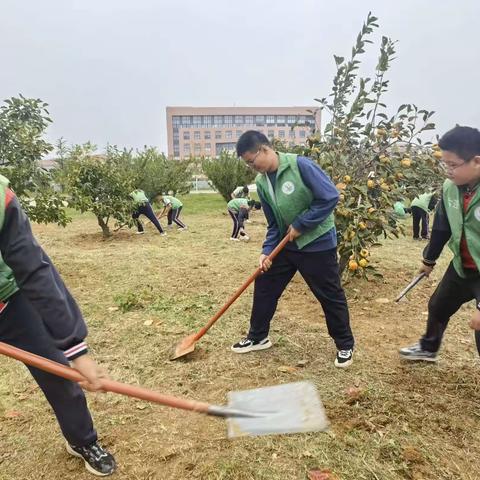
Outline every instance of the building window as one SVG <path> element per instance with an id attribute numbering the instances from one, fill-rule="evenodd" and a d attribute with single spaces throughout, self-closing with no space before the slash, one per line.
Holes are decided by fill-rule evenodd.
<path id="1" fill-rule="evenodd" d="M 211 139 L 211 132 L 209 131 L 205 131 L 204 134 L 204 139 Z"/>
<path id="2" fill-rule="evenodd" d="M 181 119 L 180 116 L 173 116 L 172 119 L 172 123 L 173 127 L 179 127 L 181 123 Z"/>
<path id="3" fill-rule="evenodd" d="M 250 125 L 252 125 L 254 122 L 254 117 L 250 115 L 246 115 L 248 116 L 245 116 L 245 124 Z"/>
<path id="4" fill-rule="evenodd" d="M 214 116 L 214 124 L 218 126 L 221 125 L 223 125 L 223 116 Z"/>
<path id="5" fill-rule="evenodd" d="M 295 131 L 293 130 L 289 130 L 289 138 L 295 138 Z"/>
<path id="6" fill-rule="evenodd" d="M 222 132 L 220 131 L 216 131 L 215 134 L 215 139 L 221 139 L 222 137 Z"/>
<path id="7" fill-rule="evenodd" d="M 191 123 L 191 117 L 189 116 L 182 116 L 182 125 L 185 126 L 189 126 Z"/>
<path id="8" fill-rule="evenodd" d="M 225 138 L 227 139 L 231 139 L 232 137 L 232 131 L 228 130 L 230 131 L 226 131 L 225 134 Z"/>
<path id="9" fill-rule="evenodd" d="M 183 139 L 186 140 L 190 140 L 190 132 L 187 131 L 183 133 Z"/>
<path id="10" fill-rule="evenodd" d="M 305 117 L 304 115 L 300 115 L 298 118 L 298 124 L 300 125 L 304 125 L 305 123 Z"/>
<path id="11" fill-rule="evenodd" d="M 273 138 L 274 136 L 274 131 L 272 130 L 268 130 L 268 136 L 269 138 Z"/>
<path id="12" fill-rule="evenodd" d="M 306 119 L 306 123 L 309 125 L 313 125 L 315 124 L 314 117 L 312 116 L 307 116 Z"/>
<path id="13" fill-rule="evenodd" d="M 174 147 L 174 155 L 175 157 L 179 157 L 180 155 L 180 151 L 179 147 Z"/>
<path id="14" fill-rule="evenodd" d="M 184 154 L 190 154 L 190 145 L 191 144 L 188 143 L 184 144 Z"/>
<path id="15" fill-rule="evenodd" d="M 237 138 L 241 136 L 242 135 L 242 131 L 241 130 L 237 130 L 236 133 Z"/>
<path id="16" fill-rule="evenodd" d="M 193 125 L 198 128 L 199 127 L 201 126 L 202 121 L 202 117 L 200 116 L 193 116 Z"/>
<path id="17" fill-rule="evenodd" d="M 233 116 L 229 116 L 228 115 L 224 116 L 224 124 L 228 126 L 232 125 L 233 123 Z"/>
<path id="18" fill-rule="evenodd" d="M 257 115 L 256 117 L 255 115 L 255 121 L 256 125 L 263 126 L 263 125 L 265 122 L 265 116 L 261 115 Z"/>
<path id="19" fill-rule="evenodd" d="M 296 116 L 294 115 L 288 115 L 287 120 L 288 124 L 294 124 L 296 121 Z"/>
<path id="20" fill-rule="evenodd" d="M 199 143 L 195 143 L 194 150 L 195 155 L 200 155 L 201 151 L 201 145 Z"/>
<path id="21" fill-rule="evenodd" d="M 235 118 L 235 124 L 238 125 L 243 125 L 244 121 L 244 117 L 241 115 L 236 115 Z"/>
<path id="22" fill-rule="evenodd" d="M 173 138 L 174 140 L 178 140 L 179 138 L 179 134 L 178 130 L 176 131 L 174 131 L 173 134 Z"/>
<path id="23" fill-rule="evenodd" d="M 204 117 L 203 115 L 203 125 L 208 127 L 212 125 L 213 121 L 213 117 L 209 115 L 205 115 Z"/>
<path id="24" fill-rule="evenodd" d="M 285 125 L 285 116 L 277 116 L 277 125 L 283 125 L 281 126 Z"/>
<path id="25" fill-rule="evenodd" d="M 201 135 L 200 131 L 195 131 L 194 134 L 194 140 L 199 140 L 201 139 Z"/>
<path id="26" fill-rule="evenodd" d="M 278 135 L 279 133 L 279 138 L 285 138 L 285 130 L 279 130 Z"/>
<path id="27" fill-rule="evenodd" d="M 266 118 L 266 123 L 271 125 L 275 123 L 275 116 L 273 115 L 267 115 Z"/>
<path id="28" fill-rule="evenodd" d="M 304 130 L 300 130 L 299 133 L 300 138 L 305 138 L 306 136 L 306 131 Z"/>

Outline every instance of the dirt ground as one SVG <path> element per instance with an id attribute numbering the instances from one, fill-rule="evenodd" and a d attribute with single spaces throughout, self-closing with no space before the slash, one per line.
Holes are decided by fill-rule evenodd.
<path id="1" fill-rule="evenodd" d="M 150 227 L 142 237 L 125 228 L 104 242 L 92 216 L 77 216 L 66 229 L 35 224 L 34 231 L 80 304 L 89 325 L 89 345 L 97 360 L 107 368 L 113 379 L 153 388 L 165 393 L 221 404 L 226 403 L 226 392 L 308 379 L 317 385 L 331 424 L 329 432 L 227 440 L 224 421 L 109 394 L 87 394 L 101 441 L 116 455 L 119 467 L 114 479 L 158 479 L 267 480 L 306 479 L 309 470 L 328 468 L 341 480 L 458 479 L 480 479 L 479 364 L 472 332 L 467 325 L 472 306 L 465 306 L 452 320 L 445 337 L 440 361 L 435 365 L 401 363 L 397 349 L 416 341 L 424 329 L 428 300 L 449 261 L 447 252 L 432 275 L 409 294 L 407 301 L 395 304 L 392 299 L 411 279 L 417 269 L 424 244 L 404 237 L 374 249 L 372 258 L 385 277 L 376 281 L 348 281 L 346 288 L 356 342 L 355 363 L 346 372 L 333 368 L 335 348 L 327 333 L 322 311 L 301 278 L 296 276 L 284 294 L 272 324 L 271 337 L 274 349 L 238 356 L 228 349 L 247 332 L 252 295 L 250 288 L 199 343 L 196 352 L 186 361 L 169 362 L 172 347 L 184 336 L 200 328 L 255 268 L 266 226 L 262 214 L 257 212 L 248 228 L 253 240 L 247 244 L 229 241 L 231 224 L 220 199 L 212 200 L 208 211 L 193 207 L 202 197 L 187 196 L 183 220 L 190 226 L 187 232 L 169 231 L 168 237 L 161 237 Z M 89 478 L 80 461 L 67 455 L 58 427 L 45 400 L 23 366 L 3 357 L 0 361 L 0 480 L 46 479 L 51 480 Z"/>

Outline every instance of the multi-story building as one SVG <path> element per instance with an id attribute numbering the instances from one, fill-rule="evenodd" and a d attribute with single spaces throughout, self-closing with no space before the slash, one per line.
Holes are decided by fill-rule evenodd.
<path id="1" fill-rule="evenodd" d="M 306 139 L 313 130 L 320 130 L 320 109 L 316 107 L 171 107 L 166 108 L 167 117 L 168 157 L 181 158 L 195 156 L 217 157 L 223 150 L 231 151 L 235 149 L 236 141 L 244 131 L 252 129 L 261 131 L 269 138 L 278 138 L 291 145 L 300 145 L 305 143 Z"/>

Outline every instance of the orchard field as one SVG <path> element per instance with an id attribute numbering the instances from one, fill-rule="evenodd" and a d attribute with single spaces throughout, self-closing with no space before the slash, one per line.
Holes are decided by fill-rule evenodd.
<path id="1" fill-rule="evenodd" d="M 335 348 L 328 336 L 322 312 L 301 278 L 296 276 L 282 298 L 270 331 L 274 349 L 238 356 L 230 351 L 230 345 L 246 333 L 252 297 L 250 288 L 199 343 L 196 351 L 187 361 L 168 361 L 173 346 L 184 336 L 202 326 L 255 268 L 266 226 L 262 212 L 255 213 L 248 229 L 252 239 L 249 244 L 229 241 L 231 223 L 220 195 L 205 194 L 182 197 L 188 232 L 171 231 L 167 237 L 160 237 L 150 226 L 144 236 L 135 236 L 133 230 L 123 229 L 104 241 L 94 216 L 77 214 L 67 227 L 33 225 L 38 239 L 56 264 L 88 319 L 90 349 L 116 380 L 143 385 L 167 393 L 222 404 L 228 391 L 305 380 L 316 383 L 332 426 L 328 432 L 228 440 L 222 421 L 109 394 L 87 394 L 101 440 L 115 454 L 119 464 L 116 479 L 306 480 L 309 470 L 330 469 L 332 478 L 347 480 L 453 479 L 478 480 L 480 473 L 479 393 L 478 358 L 468 321 L 471 305 L 462 309 L 451 321 L 437 365 L 404 364 L 398 359 L 397 349 L 416 340 L 424 328 L 428 299 L 449 261 L 446 251 L 431 277 L 410 293 L 408 300 L 395 305 L 392 298 L 413 278 L 425 243 L 402 237 L 372 248 L 370 260 L 384 276 L 370 281 L 353 277 L 345 284 L 357 343 L 353 366 L 344 372 L 333 367 Z M 67 455 L 58 427 L 41 393 L 22 365 L 0 358 L 0 480 L 83 479 L 88 475 L 79 460 Z"/>

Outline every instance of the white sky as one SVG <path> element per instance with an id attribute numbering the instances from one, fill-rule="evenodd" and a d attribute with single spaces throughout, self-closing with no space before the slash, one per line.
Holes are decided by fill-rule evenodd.
<path id="1" fill-rule="evenodd" d="M 17 95 L 38 97 L 49 103 L 53 124 L 48 133 L 50 142 L 62 137 L 75 144 L 89 140 L 102 147 L 107 143 L 130 147 L 154 146 L 167 150 L 165 109 L 168 105 L 215 106 L 277 106 L 314 105 L 313 98 L 329 95 L 334 71 L 333 53 L 347 57 L 369 9 L 379 18 L 380 28 L 375 35 L 376 45 L 366 53 L 364 69 L 365 76 L 372 76 L 377 54 L 378 41 L 382 34 L 398 40 L 397 55 L 389 75 L 391 83 L 387 101 L 392 111 L 402 103 L 412 103 L 437 112 L 434 118 L 440 134 L 457 123 L 480 128 L 480 111 L 477 94 L 480 83 L 480 45 L 479 36 L 480 4 L 479 0 L 405 0 L 399 1 L 314 0 L 0 0 L 0 100 Z"/>

